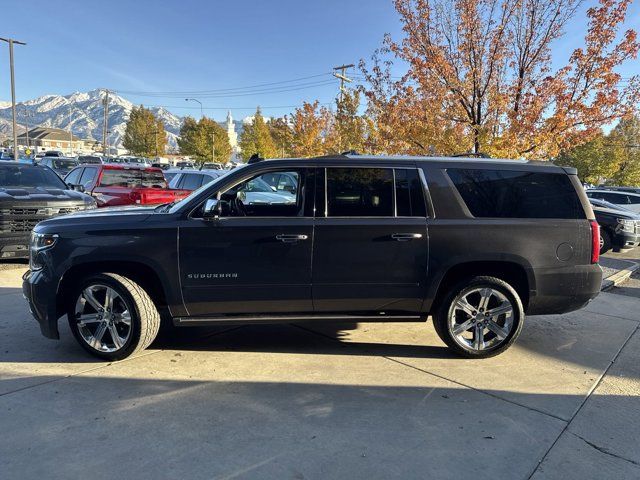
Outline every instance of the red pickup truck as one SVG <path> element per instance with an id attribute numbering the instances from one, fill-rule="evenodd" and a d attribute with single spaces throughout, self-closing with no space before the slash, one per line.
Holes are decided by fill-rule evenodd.
<path id="1" fill-rule="evenodd" d="M 161 204 L 176 201 L 188 196 L 191 192 L 186 190 L 169 189 L 165 178 L 161 169 L 152 167 L 102 164 L 98 165 L 87 165 L 77 167 L 69 172 L 64 179 L 66 183 L 72 187 L 82 190 L 94 197 L 98 207 L 104 207 L 128 205 L 148 205 Z"/>

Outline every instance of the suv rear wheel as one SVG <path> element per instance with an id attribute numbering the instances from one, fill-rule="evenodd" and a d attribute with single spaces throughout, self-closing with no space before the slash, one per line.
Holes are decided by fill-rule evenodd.
<path id="1" fill-rule="evenodd" d="M 482 276 L 466 280 L 458 284 L 448 292 L 434 314 L 434 326 L 439 337 L 456 353 L 469 358 L 486 358 L 502 353 L 517 339 L 522 328 L 524 317 L 522 303 L 516 291 L 507 282 L 494 277 Z"/>
<path id="2" fill-rule="evenodd" d="M 68 301 L 67 314 L 70 327 L 77 340 L 83 348 L 95 356 L 108 360 L 117 360 L 125 358 L 148 347 L 156 337 L 160 326 L 160 316 L 152 300 L 142 287 L 126 277 L 110 273 L 99 273 L 91 276 L 80 282 Z"/>
<path id="3" fill-rule="evenodd" d="M 602 228 L 600 228 L 600 239 L 599 237 L 600 253 L 601 255 L 605 253 L 611 249 L 612 247 L 611 237 L 609 233 L 605 230 Z"/>

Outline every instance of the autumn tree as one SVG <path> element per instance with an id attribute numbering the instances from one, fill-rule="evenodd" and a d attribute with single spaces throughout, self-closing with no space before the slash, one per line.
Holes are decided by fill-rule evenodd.
<path id="1" fill-rule="evenodd" d="M 244 125 L 243 131 L 240 137 L 239 145 L 243 159 L 247 160 L 256 154 L 263 158 L 272 158 L 277 156 L 277 149 L 271 136 L 270 130 L 263 117 L 260 108 L 258 107 L 254 116 L 253 121 L 249 124 Z"/>
<path id="2" fill-rule="evenodd" d="M 329 123 L 330 114 L 326 108 L 320 106 L 318 100 L 313 103 L 304 102 L 303 105 L 295 110 L 291 117 L 292 131 L 292 155 L 298 157 L 312 157 L 322 155 L 326 152 L 324 142 Z"/>
<path id="3" fill-rule="evenodd" d="M 149 158 L 162 155 L 165 151 L 167 140 L 163 122 L 155 117 L 152 111 L 141 105 L 138 107 L 134 107 L 131 112 L 127 121 L 125 131 L 123 142 L 123 146 L 132 154 Z"/>
<path id="4" fill-rule="evenodd" d="M 633 30 L 619 32 L 631 0 L 600 0 L 598 5 L 587 10 L 588 23 L 583 46 L 572 52 L 566 65 L 554 70 L 550 44 L 561 38 L 580 5 L 579 0 L 394 0 L 403 27 L 404 38 L 400 40 L 387 36 L 383 48 L 373 56 L 372 62 L 360 64 L 368 85 L 362 88 L 369 102 L 369 112 L 375 120 L 384 148 L 399 153 L 449 153 L 467 150 L 488 152 L 496 156 L 554 157 L 562 150 L 587 141 L 598 133 L 601 127 L 631 113 L 640 95 L 638 78 L 634 77 L 623 84 L 616 68 L 636 56 L 640 47 Z M 392 75 L 395 59 L 408 66 L 407 73 L 399 78 Z"/>
<path id="5" fill-rule="evenodd" d="M 178 145 L 182 154 L 191 156 L 201 163 L 215 161 L 219 163 L 228 163 L 232 151 L 226 130 L 219 124 L 210 118 L 204 117 L 197 122 L 191 117 L 186 117 L 182 124 L 178 141 Z"/>
<path id="6" fill-rule="evenodd" d="M 290 122 L 286 114 L 284 117 L 272 119 L 269 123 L 269 129 L 270 133 L 277 150 L 277 155 L 284 158 L 292 156 L 293 142 L 293 134 Z"/>
<path id="7" fill-rule="evenodd" d="M 358 112 L 360 104 L 360 92 L 356 90 L 344 89 L 336 100 L 336 111 L 331 117 L 331 127 L 327 136 L 328 148 L 335 153 L 339 153 L 352 150 L 363 153 L 367 139 L 367 123 L 363 117 Z"/>

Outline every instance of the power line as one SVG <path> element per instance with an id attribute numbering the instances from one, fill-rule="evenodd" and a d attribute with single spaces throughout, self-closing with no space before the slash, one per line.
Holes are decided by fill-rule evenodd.
<path id="1" fill-rule="evenodd" d="M 181 96 L 199 96 L 213 94 L 218 94 L 235 92 L 245 90 L 252 90 L 257 88 L 270 87 L 291 83 L 295 83 L 315 78 L 325 77 L 331 74 L 330 72 L 325 72 L 325 73 L 274 82 L 250 85 L 246 86 L 196 91 L 143 91 L 121 90 L 116 90 L 120 93 L 136 95 Z"/>
<path id="2" fill-rule="evenodd" d="M 283 93 L 308 89 L 325 86 L 333 84 L 333 80 L 325 80 L 327 81 L 314 82 L 289 86 L 273 87 L 256 90 L 238 91 L 237 93 L 219 94 L 200 94 L 196 97 L 203 98 L 227 98 L 276 93 Z M 119 90 L 115 93 L 155 98 L 184 98 L 185 95 L 172 94 L 143 93 L 132 93 Z"/>

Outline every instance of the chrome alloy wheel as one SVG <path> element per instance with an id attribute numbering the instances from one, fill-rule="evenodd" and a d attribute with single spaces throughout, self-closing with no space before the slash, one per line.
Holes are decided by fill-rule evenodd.
<path id="1" fill-rule="evenodd" d="M 80 334 L 84 341 L 92 348 L 101 352 L 115 352 L 123 347 L 131 335 L 131 317 L 129 309 L 125 301 L 113 288 L 100 284 L 92 284 L 83 289 L 77 300 L 75 308 L 75 319 Z"/>
<path id="2" fill-rule="evenodd" d="M 495 289 L 487 287 L 479 287 L 468 290 L 463 290 L 455 299 L 449 313 L 448 325 L 452 336 L 456 343 L 467 350 L 482 351 L 495 347 L 507 339 L 514 326 L 514 308 L 507 296 Z"/>

